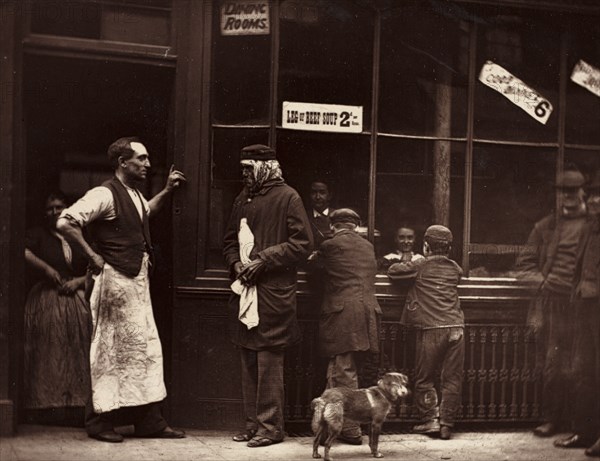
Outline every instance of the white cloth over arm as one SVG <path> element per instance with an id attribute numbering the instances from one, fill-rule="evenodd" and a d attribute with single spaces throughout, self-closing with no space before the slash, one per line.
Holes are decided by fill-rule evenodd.
<path id="1" fill-rule="evenodd" d="M 258 295 L 256 286 L 246 286 L 237 278 L 231 285 L 232 291 L 240 296 L 238 319 L 250 329 L 255 327 L 259 324 L 258 303 Z M 240 220 L 240 229 L 238 233 L 239 250 L 241 263 L 246 266 L 250 261 L 250 254 L 254 246 L 254 236 L 247 223 L 246 217 Z"/>

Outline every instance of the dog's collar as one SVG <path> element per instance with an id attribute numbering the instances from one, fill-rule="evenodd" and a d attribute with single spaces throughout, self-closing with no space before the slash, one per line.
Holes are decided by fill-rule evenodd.
<path id="1" fill-rule="evenodd" d="M 389 392 L 385 389 L 381 387 L 379 385 L 375 387 L 388 401 L 393 402 L 396 400 L 396 399 L 393 394 Z"/>

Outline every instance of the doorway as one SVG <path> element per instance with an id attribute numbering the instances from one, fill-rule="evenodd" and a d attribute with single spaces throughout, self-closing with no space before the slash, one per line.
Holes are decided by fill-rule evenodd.
<path id="1" fill-rule="evenodd" d="M 42 224 L 45 200 L 50 192 L 62 191 L 71 203 L 78 199 L 89 189 L 99 185 L 114 174 L 107 160 L 107 148 L 116 139 L 126 136 L 138 136 L 148 149 L 153 167 L 142 192 L 148 199 L 163 188 L 172 159 L 172 117 L 174 102 L 174 68 L 113 61 L 108 59 L 85 59 L 66 57 L 26 55 L 23 68 L 23 97 L 26 157 L 24 213 L 27 229 Z M 166 384 L 170 381 L 171 320 L 170 315 L 172 302 L 171 217 L 169 209 L 165 209 L 151 221 L 156 267 L 151 280 L 151 288 L 155 318 L 162 341 Z M 34 423 L 75 424 L 83 423 L 83 410 L 75 416 L 65 417 L 65 413 L 60 411 L 41 416 L 21 411 L 21 420 Z M 28 271 L 26 289 L 35 281 L 35 273 Z M 22 375 L 21 380 L 30 378 Z"/>

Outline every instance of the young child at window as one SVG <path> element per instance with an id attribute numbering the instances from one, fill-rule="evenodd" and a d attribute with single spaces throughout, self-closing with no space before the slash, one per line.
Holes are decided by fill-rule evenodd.
<path id="1" fill-rule="evenodd" d="M 437 434 L 444 440 L 449 439 L 461 404 L 462 377 L 464 361 L 464 316 L 460 305 L 457 288 L 462 276 L 462 268 L 448 257 L 453 239 L 451 231 L 446 227 L 439 225 L 432 225 L 425 232 L 423 249 L 425 258 L 419 260 L 392 264 L 388 270 L 389 278 L 412 279 L 413 283 L 409 290 L 401 320 L 402 324 L 416 329 L 415 387 L 414 396 L 421 423 L 413 427 L 414 433 Z M 438 392 L 435 387 L 437 370 L 441 370 L 440 388 L 441 402 L 438 403 Z"/>

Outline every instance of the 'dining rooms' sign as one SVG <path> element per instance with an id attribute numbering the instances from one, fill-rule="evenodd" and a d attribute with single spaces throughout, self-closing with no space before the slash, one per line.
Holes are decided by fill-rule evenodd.
<path id="1" fill-rule="evenodd" d="M 269 9 L 269 1 L 259 1 L 236 0 L 238 1 L 224 1 L 221 6 L 220 26 L 222 35 L 266 35 L 270 33 Z"/>

